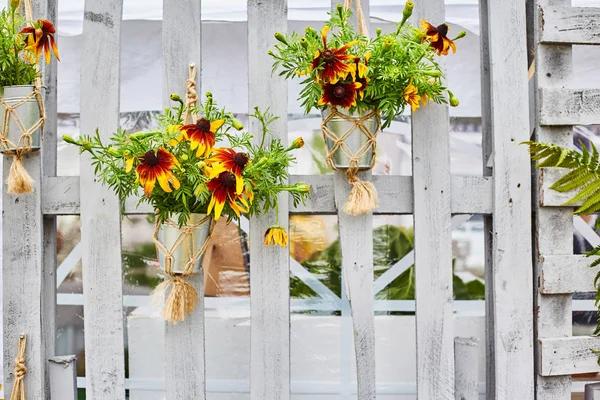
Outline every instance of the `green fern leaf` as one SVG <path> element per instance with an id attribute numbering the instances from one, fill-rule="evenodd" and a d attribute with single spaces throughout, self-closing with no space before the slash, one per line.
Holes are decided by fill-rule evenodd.
<path id="1" fill-rule="evenodd" d="M 579 193 L 571 199 L 565 203 L 565 205 L 574 204 L 580 201 L 585 200 L 594 195 L 600 189 L 600 179 L 596 179 L 582 189 L 581 189 Z"/>
<path id="2" fill-rule="evenodd" d="M 585 167 L 580 167 L 571 171 L 565 175 L 553 184 L 550 188 L 559 192 L 566 192 L 577 189 L 583 186 L 587 183 L 594 178 L 595 174 L 590 171 Z"/>

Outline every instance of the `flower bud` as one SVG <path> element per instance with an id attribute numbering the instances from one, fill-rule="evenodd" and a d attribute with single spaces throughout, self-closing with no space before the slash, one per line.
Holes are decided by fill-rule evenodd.
<path id="1" fill-rule="evenodd" d="M 177 102 L 181 104 L 183 104 L 183 100 L 181 98 L 178 94 L 173 93 L 170 95 L 170 99 L 173 101 Z"/>
<path id="2" fill-rule="evenodd" d="M 124 150 L 123 152 L 123 156 L 128 157 L 130 157 L 132 153 L 131 152 L 130 150 Z"/>
<path id="3" fill-rule="evenodd" d="M 288 148 L 287 150 L 290 151 L 296 149 L 302 148 L 304 146 L 304 142 L 302 137 L 297 137 Z"/>
<path id="4" fill-rule="evenodd" d="M 111 146 L 108 150 L 108 154 L 119 157 L 121 156 L 120 152 L 116 149 L 112 147 Z"/>
<path id="5" fill-rule="evenodd" d="M 302 46 L 305 50 L 308 46 L 308 42 L 306 38 L 304 37 L 303 36 L 300 40 L 301 47 Z"/>
<path id="6" fill-rule="evenodd" d="M 459 32 L 459 34 L 453 39 L 451 40 L 455 41 L 462 38 L 466 36 L 466 31 L 462 30 L 464 31 Z"/>
<path id="7" fill-rule="evenodd" d="M 383 51 L 388 51 L 390 49 L 394 42 L 391 38 L 386 38 L 388 39 L 385 39 L 383 47 Z"/>
<path id="8" fill-rule="evenodd" d="M 63 135 L 62 137 L 63 141 L 67 142 L 68 143 L 77 145 L 80 144 L 69 135 Z"/>
<path id="9" fill-rule="evenodd" d="M 273 51 L 272 50 L 268 50 L 267 54 L 271 56 L 275 57 L 275 55 Z"/>
<path id="10" fill-rule="evenodd" d="M 289 45 L 285 37 L 286 36 L 279 32 L 276 32 L 274 35 L 277 40 L 286 45 Z"/>
<path id="11" fill-rule="evenodd" d="M 244 128 L 243 124 L 238 119 L 232 118 L 231 122 L 231 126 L 235 129 L 239 131 L 243 130 Z"/>
<path id="12" fill-rule="evenodd" d="M 381 34 L 382 32 L 382 29 L 381 28 L 377 28 L 376 30 L 376 34 L 378 38 Z"/>
<path id="13" fill-rule="evenodd" d="M 305 30 L 306 35 L 309 36 L 316 36 L 317 34 L 316 30 L 309 26 L 307 26 Z"/>
<path id="14" fill-rule="evenodd" d="M 408 1 L 405 3 L 405 7 L 403 11 L 403 17 L 407 19 L 412 15 L 413 10 L 414 6 L 414 2 L 410 1 Z"/>
<path id="15" fill-rule="evenodd" d="M 186 161 L 189 159 L 188 155 L 186 154 L 184 154 L 180 156 L 181 160 Z"/>
<path id="16" fill-rule="evenodd" d="M 213 96 L 212 92 L 208 91 L 207 91 L 205 95 L 206 95 L 207 99 L 211 99 Z"/>
<path id="17" fill-rule="evenodd" d="M 449 95 L 449 102 L 450 106 L 455 107 L 457 107 L 459 104 L 459 100 L 452 92 L 448 91 Z"/>
<path id="18" fill-rule="evenodd" d="M 140 140 L 154 135 L 156 133 L 154 132 L 137 132 L 139 133 L 134 133 L 129 136 L 132 139 L 136 140 Z"/>
<path id="19" fill-rule="evenodd" d="M 10 6 L 12 10 L 17 10 L 19 8 L 20 4 L 20 0 L 10 0 Z"/>
<path id="20" fill-rule="evenodd" d="M 91 144 L 87 141 L 83 141 L 81 144 L 81 145 L 85 150 L 90 151 L 92 150 L 92 148 Z"/>
<path id="21" fill-rule="evenodd" d="M 428 76 L 435 77 L 441 77 L 442 74 L 441 71 L 437 70 L 425 70 L 427 71 L 422 71 L 423 74 Z"/>
<path id="22" fill-rule="evenodd" d="M 297 192 L 302 193 L 310 193 L 310 187 L 307 185 L 301 184 L 297 184 L 296 187 Z"/>

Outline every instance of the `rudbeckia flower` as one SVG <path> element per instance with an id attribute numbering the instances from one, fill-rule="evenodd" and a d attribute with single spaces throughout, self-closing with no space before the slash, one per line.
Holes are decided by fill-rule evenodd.
<path id="1" fill-rule="evenodd" d="M 190 140 L 191 144 L 191 149 L 193 150 L 197 149 L 196 156 L 200 157 L 209 155 L 215 143 L 215 133 L 223 124 L 225 120 L 218 120 L 211 122 L 205 118 L 200 118 L 193 124 L 183 125 L 180 129 L 184 134 L 186 138 Z M 183 137 L 181 136 L 176 140 L 180 141 Z"/>
<path id="2" fill-rule="evenodd" d="M 209 163 L 216 163 L 211 165 L 212 167 L 211 178 L 219 174 L 224 171 L 228 171 L 234 174 L 236 178 L 236 194 L 241 194 L 243 190 L 244 184 L 242 177 L 242 173 L 249 160 L 247 154 L 241 152 L 237 152 L 230 148 L 222 148 L 218 149 L 215 149 L 215 153 L 211 158 L 206 161 Z"/>
<path id="3" fill-rule="evenodd" d="M 207 214 L 210 215 L 214 207 L 214 217 L 217 221 L 221 215 L 223 209 L 226 201 L 239 218 L 241 212 L 248 212 L 248 202 L 240 195 L 236 194 L 236 178 L 233 173 L 226 171 L 221 173 L 216 177 L 207 182 L 207 188 L 213 193 L 207 210 Z M 241 204 L 237 202 L 239 200 Z"/>
<path id="4" fill-rule="evenodd" d="M 271 227 L 265 232 L 264 237 L 264 246 L 268 246 L 272 244 L 275 245 L 279 245 L 282 247 L 286 247 L 288 243 L 288 235 L 286 231 L 281 227 L 276 225 Z"/>
<path id="5" fill-rule="evenodd" d="M 414 111 L 420 107 L 419 100 L 420 102 L 421 97 L 418 93 L 418 88 L 415 87 L 412 83 L 412 79 L 411 79 L 408 86 L 404 89 L 403 96 L 406 102 L 411 105 L 412 111 Z"/>
<path id="6" fill-rule="evenodd" d="M 60 61 L 57 46 L 53 35 L 57 32 L 53 24 L 47 20 L 39 20 L 31 27 L 25 27 L 18 33 L 27 35 L 26 40 L 27 46 L 25 49 L 35 53 L 36 60 L 38 60 L 43 49 L 44 52 L 46 63 L 50 63 L 50 46 L 56 58 Z"/>
<path id="7" fill-rule="evenodd" d="M 366 76 L 368 69 L 367 65 L 370 58 L 370 53 L 365 54 L 365 61 L 363 64 L 360 59 L 361 58 L 356 57 L 353 64 L 350 64 L 350 72 L 353 81 L 361 84 L 357 91 L 358 95 L 359 95 L 361 100 L 364 98 L 364 92 L 366 89 L 370 80 L 370 78 Z"/>
<path id="8" fill-rule="evenodd" d="M 153 190 L 157 180 L 163 191 L 172 192 L 171 186 L 176 190 L 180 188 L 180 183 L 171 171 L 173 167 L 179 164 L 175 157 L 165 149 L 161 147 L 155 152 L 151 150 L 147 152 L 139 158 L 140 162 L 136 169 L 136 173 L 142 186 L 144 187 L 145 194 L 148 198 Z"/>
<path id="9" fill-rule="evenodd" d="M 334 106 L 341 106 L 345 108 L 349 108 L 352 106 L 356 105 L 356 98 L 357 90 L 362 86 L 360 82 L 348 83 L 338 82 L 334 84 L 327 84 L 323 85 L 323 96 L 318 100 L 318 105 L 323 105 L 330 104 Z"/>
<path id="10" fill-rule="evenodd" d="M 425 39 L 429 41 L 432 48 L 436 50 L 438 55 L 448 55 L 449 49 L 452 48 L 454 54 L 456 51 L 456 47 L 454 42 L 446 36 L 448 32 L 449 28 L 446 23 L 440 25 L 436 27 L 422 19 L 421 22 L 421 29 L 423 29 L 425 33 Z"/>
<path id="11" fill-rule="evenodd" d="M 350 42 L 338 49 L 327 47 L 326 35 L 330 28 L 326 25 L 322 31 L 322 38 L 324 47 L 323 50 L 317 50 L 311 66 L 313 70 L 319 68 L 317 67 L 322 66 L 322 70 L 319 72 L 319 76 L 322 81 L 333 84 L 337 82 L 340 75 L 344 76 L 349 71 L 350 67 L 345 62 L 352 59 L 353 56 L 345 53 L 347 49 L 357 43 L 359 42 L 357 41 Z"/>

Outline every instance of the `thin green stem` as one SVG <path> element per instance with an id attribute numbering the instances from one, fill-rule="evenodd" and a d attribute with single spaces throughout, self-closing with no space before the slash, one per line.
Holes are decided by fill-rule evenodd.
<path id="1" fill-rule="evenodd" d="M 15 71 L 15 83 L 16 85 L 20 84 L 20 80 L 19 61 L 19 55 L 17 46 L 17 42 L 15 39 L 13 46 L 14 55 Z M 11 7 L 12 30 L 12 36 L 16 39 L 17 32 L 15 16 L 16 10 L 14 7 Z"/>

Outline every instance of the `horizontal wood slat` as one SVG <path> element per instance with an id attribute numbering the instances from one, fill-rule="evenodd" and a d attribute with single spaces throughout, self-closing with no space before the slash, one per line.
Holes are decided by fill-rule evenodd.
<path id="1" fill-rule="evenodd" d="M 582 255 L 550 255 L 540 257 L 540 266 L 541 272 L 539 285 L 541 293 L 546 294 L 562 294 L 591 292 L 595 291 L 593 284 L 594 279 L 599 269 L 597 268 L 590 268 L 589 266 L 593 259 Z"/>
<path id="2" fill-rule="evenodd" d="M 541 21 L 540 26 L 540 43 L 558 43 L 575 44 L 600 45 L 600 12 L 600 8 L 590 7 L 547 7 L 540 10 Z"/>
<path id="3" fill-rule="evenodd" d="M 575 337 L 553 338 L 545 338 L 539 339 L 539 358 L 539 373 L 543 376 L 552 376 L 578 374 L 600 372 L 600 367 L 597 362 L 598 356 L 591 351 L 593 350 L 600 349 L 600 337 L 577 336 Z"/>
<path id="4" fill-rule="evenodd" d="M 539 101 L 539 113 L 540 125 L 544 126 L 549 125 L 588 125 L 600 123 L 600 89 L 548 88 L 541 88 L 538 93 Z"/>
<path id="5" fill-rule="evenodd" d="M 453 176 L 451 180 L 452 191 L 451 198 L 452 214 L 491 214 L 492 206 L 492 178 L 480 176 Z M 42 208 L 44 215 L 74 215 L 80 213 L 79 192 L 79 176 L 62 176 L 49 178 L 45 181 Z M 373 214 L 411 214 L 413 210 L 412 192 L 413 188 L 411 176 L 373 176 L 379 196 L 380 204 Z M 294 175 L 290 177 L 290 182 L 306 182 L 311 188 L 311 196 L 305 206 L 301 205 L 294 207 L 290 204 L 291 214 L 336 214 L 332 175 Z M 145 204 L 136 209 L 137 199 L 131 198 L 126 203 L 125 208 L 126 214 L 141 214 L 152 213 L 151 207 Z"/>
<path id="6" fill-rule="evenodd" d="M 558 168 L 541 168 L 539 172 L 538 199 L 540 207 L 563 207 L 565 202 L 566 202 L 575 195 L 575 192 L 558 192 L 549 188 L 564 175 L 568 172 L 566 169 Z M 575 207 L 577 204 L 566 206 L 569 207 Z"/>

